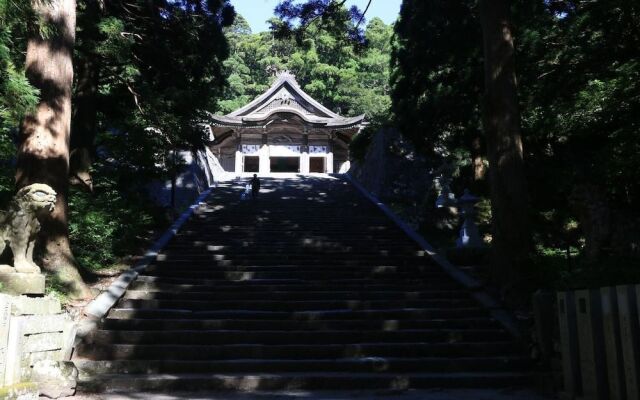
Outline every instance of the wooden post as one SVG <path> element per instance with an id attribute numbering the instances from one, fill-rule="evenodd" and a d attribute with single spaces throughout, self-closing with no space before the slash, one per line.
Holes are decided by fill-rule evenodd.
<path id="1" fill-rule="evenodd" d="M 267 134 L 263 132 L 262 137 L 262 143 L 261 147 L 259 151 L 259 174 L 268 174 L 270 171 L 270 166 L 269 151 Z"/>
<path id="2" fill-rule="evenodd" d="M 542 359 L 545 364 L 549 363 L 553 349 L 553 330 L 554 326 L 553 309 L 553 293 L 538 291 L 532 295 L 532 305 L 535 321 L 536 333 L 539 345 L 542 355 Z"/>
<path id="3" fill-rule="evenodd" d="M 328 142 L 326 158 L 325 159 L 325 172 L 330 174 L 334 172 L 334 168 L 333 147 L 333 140 L 330 138 Z"/>
<path id="4" fill-rule="evenodd" d="M 308 143 L 308 135 L 304 134 L 303 133 L 301 150 L 300 165 L 300 174 L 309 174 L 310 170 L 309 146 Z"/>
<path id="5" fill-rule="evenodd" d="M 616 286 L 618 302 L 622 348 L 626 382 L 627 396 L 628 400 L 640 398 L 639 378 L 640 368 L 640 332 L 638 316 L 638 297 L 635 288 L 630 285 Z"/>
<path id="6" fill-rule="evenodd" d="M 578 339 L 580 354 L 580 364 L 582 379 L 583 394 L 585 399 L 589 399 L 598 400 L 606 398 L 607 388 L 607 382 L 606 363 L 604 351 L 604 346 L 601 305 L 598 291 L 586 290 L 580 290 L 575 292 L 577 308 Z"/>
<path id="7" fill-rule="evenodd" d="M 622 346 L 620 332 L 618 305 L 617 294 L 616 289 L 611 287 L 600 288 L 603 322 L 603 328 L 605 345 L 609 387 L 609 395 L 611 400 L 622 400 L 626 399 L 626 390 Z"/>
<path id="8" fill-rule="evenodd" d="M 236 176 L 238 176 L 242 175 L 242 167 L 244 163 L 243 164 L 243 160 L 242 149 L 239 144 L 236 150 L 236 164 L 235 166 Z"/>
<path id="9" fill-rule="evenodd" d="M 561 347 L 562 366 L 564 381 L 564 390 L 567 395 L 571 397 L 582 393 L 582 384 L 579 361 L 579 354 L 577 326 L 575 301 L 573 292 L 559 292 L 557 295 L 558 306 L 559 328 Z"/>

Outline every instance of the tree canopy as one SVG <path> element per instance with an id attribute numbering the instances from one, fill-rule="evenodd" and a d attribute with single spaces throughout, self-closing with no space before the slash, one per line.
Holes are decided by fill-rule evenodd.
<path id="1" fill-rule="evenodd" d="M 199 125 L 208 112 L 230 113 L 268 89 L 276 71 L 290 70 L 305 91 L 338 114 L 353 116 L 364 113 L 373 125 L 394 124 L 436 168 L 443 160 L 453 160 L 460 171 L 455 188 L 471 187 L 493 205 L 493 220 L 504 219 L 496 211 L 519 208 L 531 219 L 539 274 L 545 275 L 557 260 L 565 265 L 549 273 L 562 277 L 563 268 L 577 263 L 566 276 L 599 277 L 605 265 L 626 275 L 640 276 L 636 266 L 640 245 L 640 157 L 640 95 L 640 6 L 630 1 L 524 0 L 403 1 L 400 19 L 392 26 L 375 17 L 366 22 L 364 10 L 346 8 L 344 0 L 280 1 L 268 32 L 253 33 L 245 18 L 234 13 L 231 1 L 177 0 L 65 0 L 66 8 L 73 4 L 75 41 L 61 37 L 55 22 L 42 17 L 52 2 L 0 1 L 0 204 L 15 192 L 15 174 L 27 176 L 24 158 L 29 118 L 38 120 L 39 106 L 52 100 L 53 93 L 37 80 L 37 64 L 30 71 L 26 59 L 36 59 L 29 42 L 71 45 L 73 75 L 65 75 L 70 87 L 70 142 L 60 155 L 66 172 L 59 174 L 73 186 L 65 201 L 69 206 L 68 230 L 78 263 L 91 269 L 112 263 L 135 247 L 152 227 L 165 221 L 162 211 L 149 206 L 139 189 L 153 179 L 171 179 L 180 168 L 175 149 L 202 147 L 204 137 Z M 509 24 L 499 34 L 488 23 L 498 10 Z M 515 205 L 497 205 L 517 185 L 523 185 Z M 523 176 L 494 174 L 523 168 Z M 500 163 L 515 158 L 517 168 Z M 523 227 L 510 216 L 507 223 Z"/>
<path id="2" fill-rule="evenodd" d="M 370 120 L 383 121 L 388 119 L 390 103 L 388 78 L 389 74 L 389 51 L 393 28 L 378 18 L 372 19 L 366 26 L 364 33 L 369 46 L 360 52 L 355 51 L 351 42 L 341 39 L 315 25 L 307 26 L 305 38 L 299 43 L 292 37 L 279 37 L 273 32 L 252 33 L 246 21 L 242 16 L 238 16 L 234 24 L 224 30 L 230 46 L 230 58 L 224 62 L 228 85 L 218 106 L 219 112 L 228 113 L 247 103 L 268 88 L 277 70 L 290 70 L 304 90 L 327 107 L 344 115 L 351 116 L 365 113 Z"/>
<path id="3" fill-rule="evenodd" d="M 579 253 L 588 266 L 572 268 L 574 272 L 586 279 L 603 278 L 600 272 L 605 265 L 614 270 L 627 269 L 622 274 L 610 273 L 611 282 L 618 282 L 634 270 L 626 259 L 637 256 L 638 231 L 631 226 L 638 220 L 638 132 L 640 114 L 638 78 L 640 73 L 638 4 L 622 1 L 539 1 L 510 1 L 515 40 L 518 93 L 527 183 L 529 187 L 535 241 L 539 255 L 543 257 L 538 272 L 558 275 L 572 260 L 555 265 L 552 258 Z M 482 94 L 486 88 L 482 78 L 482 64 L 485 56 L 482 51 L 480 11 L 477 1 L 404 1 L 400 20 L 396 26 L 397 44 L 393 51 L 392 84 L 392 107 L 397 124 L 426 153 L 439 159 L 448 157 L 456 160 L 464 176 L 482 178 L 469 170 L 477 151 L 472 140 L 481 127 Z M 585 284 L 584 280 L 574 278 L 573 285 Z M 486 147 L 482 146 L 480 155 L 486 158 Z"/>

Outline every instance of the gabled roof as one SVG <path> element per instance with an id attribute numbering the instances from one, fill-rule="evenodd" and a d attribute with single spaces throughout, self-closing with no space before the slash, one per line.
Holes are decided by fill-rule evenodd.
<path id="1" fill-rule="evenodd" d="M 364 119 L 364 114 L 356 117 L 343 117 L 333 112 L 315 100 L 301 89 L 294 76 L 285 70 L 278 74 L 277 79 L 267 91 L 246 105 L 235 111 L 224 116 L 212 115 L 212 125 L 230 127 L 253 126 L 262 126 L 277 114 L 285 113 L 294 114 L 301 118 L 304 122 L 317 127 L 325 127 L 335 129 L 352 128 L 362 123 Z"/>

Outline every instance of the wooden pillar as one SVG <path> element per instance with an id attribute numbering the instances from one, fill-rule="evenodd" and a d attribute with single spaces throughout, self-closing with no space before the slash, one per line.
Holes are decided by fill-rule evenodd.
<path id="1" fill-rule="evenodd" d="M 270 173 L 270 164 L 269 151 L 267 135 L 266 133 L 262 133 L 262 145 L 259 152 L 259 174 L 266 174 Z"/>
<path id="2" fill-rule="evenodd" d="M 303 133 L 302 140 L 301 152 L 300 163 L 300 174 L 309 174 L 310 170 L 309 145 L 308 147 L 308 135 Z"/>
<path id="3" fill-rule="evenodd" d="M 617 291 L 615 287 L 606 287 L 600 289 L 606 355 L 609 395 L 611 400 L 621 400 L 626 398 L 626 387 L 622 347 L 620 331 Z"/>
<path id="4" fill-rule="evenodd" d="M 334 171 L 333 147 L 333 141 L 332 137 L 329 137 L 327 148 L 327 152 L 325 160 L 325 172 L 328 173 L 333 173 Z"/>
<path id="5" fill-rule="evenodd" d="M 602 311 L 599 292 L 594 290 L 577 290 L 575 295 L 577 310 L 578 341 L 580 353 L 580 363 L 582 382 L 583 396 L 587 399 L 603 399 L 607 397 L 607 369 L 605 357 L 605 348 L 602 321 Z"/>
<path id="6" fill-rule="evenodd" d="M 243 170 L 243 157 L 240 137 L 238 137 L 237 141 L 235 157 L 235 174 L 236 176 L 240 176 L 242 174 Z"/>
<path id="7" fill-rule="evenodd" d="M 616 287 L 617 293 L 619 317 L 624 369 L 626 380 L 627 399 L 636 399 L 640 397 L 640 331 L 638 303 L 638 295 L 633 285 L 622 285 Z"/>
<path id="8" fill-rule="evenodd" d="M 582 380 L 580 370 L 580 361 L 578 339 L 578 334 L 575 297 L 573 292 L 559 292 L 557 296 L 558 306 L 559 328 L 564 386 L 564 390 L 565 394 L 572 398 L 577 395 L 582 393 Z"/>

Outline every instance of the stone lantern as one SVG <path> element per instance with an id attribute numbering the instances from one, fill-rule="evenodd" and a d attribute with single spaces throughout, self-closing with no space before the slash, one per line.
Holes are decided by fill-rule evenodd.
<path id="1" fill-rule="evenodd" d="M 450 164 L 444 163 L 438 171 L 442 173 L 435 180 L 436 186 L 439 190 L 439 194 L 434 205 L 439 209 L 443 208 L 456 207 L 456 201 L 455 194 L 451 192 L 450 186 L 452 179 L 452 168 Z"/>
<path id="2" fill-rule="evenodd" d="M 456 246 L 459 248 L 482 247 L 484 243 L 480 237 L 475 220 L 476 213 L 475 206 L 480 199 L 470 193 L 468 189 L 465 189 L 463 196 L 458 201 L 459 210 L 464 220 L 460 232 L 459 237 L 456 242 Z"/>

